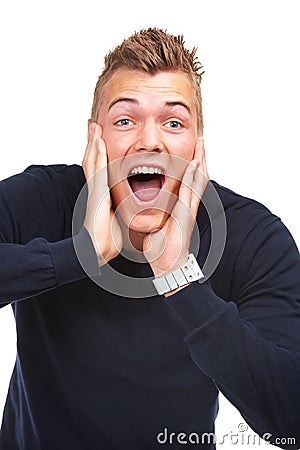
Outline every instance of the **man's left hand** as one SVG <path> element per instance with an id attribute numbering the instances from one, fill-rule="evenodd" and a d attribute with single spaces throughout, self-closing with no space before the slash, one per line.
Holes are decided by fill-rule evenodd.
<path id="1" fill-rule="evenodd" d="M 146 235 L 143 242 L 143 251 L 150 264 L 155 277 L 163 276 L 174 271 L 187 262 L 189 252 L 190 242 L 200 201 L 207 184 L 208 180 L 203 137 L 199 137 L 195 146 L 194 159 L 188 165 L 184 174 L 182 180 L 177 201 L 171 213 L 162 228 Z"/>

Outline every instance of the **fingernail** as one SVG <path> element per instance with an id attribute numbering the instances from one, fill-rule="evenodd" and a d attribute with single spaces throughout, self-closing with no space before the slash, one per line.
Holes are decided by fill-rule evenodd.
<path id="1" fill-rule="evenodd" d="M 90 126 L 90 130 L 89 128 L 90 134 L 93 134 L 95 131 L 95 125 L 93 122 Z"/>

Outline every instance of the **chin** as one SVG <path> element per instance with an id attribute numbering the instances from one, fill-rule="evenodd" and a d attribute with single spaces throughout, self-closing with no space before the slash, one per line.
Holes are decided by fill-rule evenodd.
<path id="1" fill-rule="evenodd" d="M 139 233 L 147 234 L 154 231 L 162 228 L 168 218 L 168 214 L 151 210 L 141 213 L 137 214 L 128 225 L 131 231 Z"/>

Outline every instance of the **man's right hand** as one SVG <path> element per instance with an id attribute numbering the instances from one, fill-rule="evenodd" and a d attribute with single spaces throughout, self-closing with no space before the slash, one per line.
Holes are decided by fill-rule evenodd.
<path id="1" fill-rule="evenodd" d="M 102 129 L 97 123 L 91 123 L 89 128 L 88 141 L 82 165 L 87 182 L 88 188 L 88 196 L 86 214 L 84 222 L 85 227 L 89 233 L 93 242 L 100 267 L 118 255 L 122 248 L 122 231 L 112 208 L 112 202 L 108 185 L 107 166 L 107 155 L 105 143 L 102 137 Z"/>

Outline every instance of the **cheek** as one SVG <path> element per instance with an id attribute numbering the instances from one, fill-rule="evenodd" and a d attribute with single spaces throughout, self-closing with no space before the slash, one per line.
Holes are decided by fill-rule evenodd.
<path id="1" fill-rule="evenodd" d="M 197 136 L 192 135 L 188 134 L 187 136 L 182 137 L 182 139 L 171 139 L 173 140 L 169 142 L 169 148 L 172 155 L 180 157 L 190 162 L 193 159 L 195 146 L 196 144 Z"/>
<path id="2" fill-rule="evenodd" d="M 169 185 L 167 189 L 167 190 L 177 197 L 178 197 L 179 193 L 179 191 L 181 184 L 181 180 L 176 179 L 172 179 L 169 181 Z"/>
<path id="3" fill-rule="evenodd" d="M 113 209 L 116 209 L 122 202 L 125 198 L 124 193 L 124 189 L 122 189 L 121 183 L 117 183 L 114 187 L 110 189 L 110 193 L 112 202 Z"/>
<path id="4" fill-rule="evenodd" d="M 119 156 L 119 150 L 117 145 L 115 145 L 115 140 L 111 139 L 103 134 L 103 139 L 105 143 L 106 147 L 107 156 L 108 162 L 110 162 L 118 158 Z"/>
<path id="5" fill-rule="evenodd" d="M 110 162 L 122 156 L 122 147 L 120 139 L 109 129 L 109 127 L 104 125 L 103 130 L 102 137 L 105 143 L 106 147 L 108 162 Z"/>
<path id="6" fill-rule="evenodd" d="M 114 130 L 111 126 L 107 125 L 103 125 L 103 131 L 102 136 L 106 146 L 108 158 L 108 161 L 112 161 L 116 159 L 124 157 L 127 154 L 128 150 L 132 145 L 132 139 L 133 139 L 131 135 Z"/>

